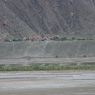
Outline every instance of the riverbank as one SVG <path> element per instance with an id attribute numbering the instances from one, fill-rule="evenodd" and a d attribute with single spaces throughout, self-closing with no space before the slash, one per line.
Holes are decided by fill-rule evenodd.
<path id="1" fill-rule="evenodd" d="M 54 71 L 69 70 L 93 70 L 94 72 L 95 68 L 95 63 L 93 63 L 95 62 L 91 63 L 87 62 L 89 63 L 75 64 L 77 63 L 65 64 L 59 64 L 61 63 L 57 64 L 51 64 L 53 63 L 49 64 L 51 63 L 47 64 L 43 63 L 33 64 L 23 64 L 25 65 L 21 64 L 0 64 L 0 71 Z"/>

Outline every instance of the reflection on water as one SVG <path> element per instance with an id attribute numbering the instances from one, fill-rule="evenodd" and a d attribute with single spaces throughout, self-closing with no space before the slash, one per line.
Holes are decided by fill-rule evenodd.
<path id="1" fill-rule="evenodd" d="M 79 88 L 67 88 L 53 89 L 34 89 L 30 90 L 18 91 L 12 91 L 12 90 L 8 92 L 9 91 L 5 92 L 0 92 L 0 95 L 95 95 L 95 87 L 81 87 Z"/>

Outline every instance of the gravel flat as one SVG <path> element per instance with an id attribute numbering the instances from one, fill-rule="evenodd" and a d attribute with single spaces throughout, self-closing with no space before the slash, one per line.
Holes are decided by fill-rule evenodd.
<path id="1" fill-rule="evenodd" d="M 50 63 L 54 64 L 59 63 L 64 63 L 68 64 L 73 63 L 84 63 L 89 62 L 87 63 L 92 62 L 92 63 L 95 62 L 95 57 L 88 57 L 86 58 L 28 58 L 30 59 L 24 58 L 20 58 L 6 59 L 0 59 L 0 64 L 27 64 L 38 63 L 36 64 L 41 63 L 46 63 L 44 64 Z"/>
<path id="2" fill-rule="evenodd" d="M 59 71 L 61 72 L 18 72 L 0 73 L 0 95 L 95 95 L 95 74 L 94 70 L 93 72 L 88 71 L 90 72 L 65 72 Z"/>

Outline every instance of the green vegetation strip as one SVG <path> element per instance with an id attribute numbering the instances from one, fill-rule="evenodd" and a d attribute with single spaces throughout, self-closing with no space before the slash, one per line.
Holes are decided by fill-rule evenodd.
<path id="1" fill-rule="evenodd" d="M 60 70 L 95 70 L 95 63 L 85 63 L 83 64 L 37 64 L 23 65 L 17 64 L 19 65 L 14 64 L 6 65 L 0 65 L 0 71 L 45 71 Z"/>

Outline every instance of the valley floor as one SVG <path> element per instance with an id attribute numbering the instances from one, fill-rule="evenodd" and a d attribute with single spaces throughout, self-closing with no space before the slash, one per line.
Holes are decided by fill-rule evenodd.
<path id="1" fill-rule="evenodd" d="M 0 73 L 0 95 L 95 95 L 95 72 L 89 71 L 83 71 L 77 72 L 69 71 L 65 71 L 47 72 L 43 71 L 45 72 L 14 72 Z"/>
<path id="2" fill-rule="evenodd" d="M 0 59 L 0 64 L 25 64 L 38 63 L 54 63 L 52 64 L 61 63 L 88 63 L 93 62 L 91 63 L 95 62 L 95 57 L 90 57 L 82 58 L 84 57 L 74 58 L 54 58 L 50 57 L 49 59 L 49 57 L 45 58 L 47 57 L 43 58 L 37 57 L 38 58 L 34 57 L 36 58 L 30 57 L 29 59 L 27 58 L 14 58 L 10 59 L 12 58 L 8 59 Z"/>

